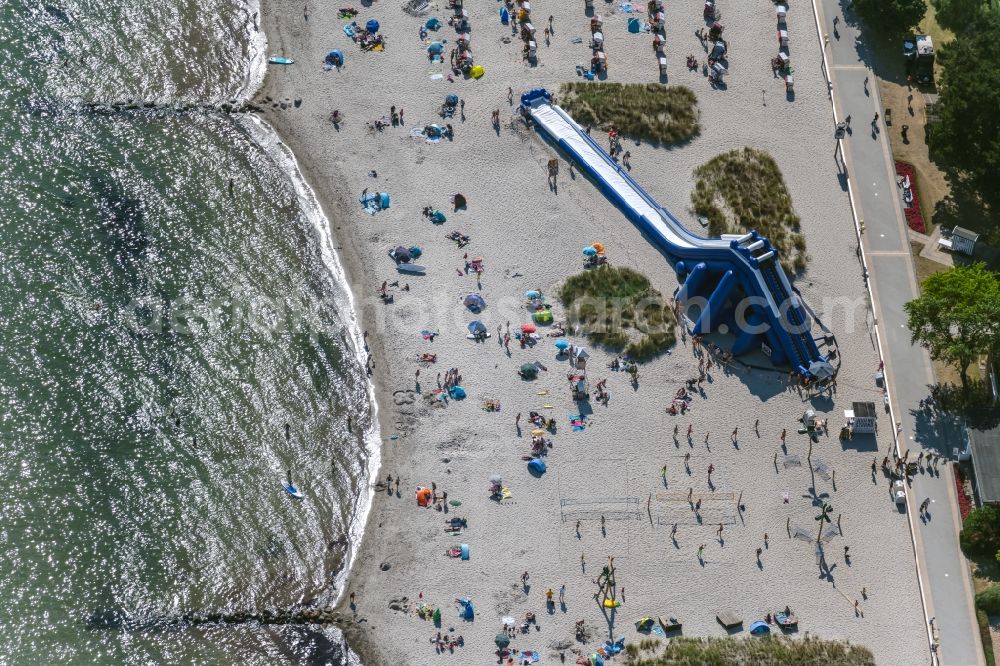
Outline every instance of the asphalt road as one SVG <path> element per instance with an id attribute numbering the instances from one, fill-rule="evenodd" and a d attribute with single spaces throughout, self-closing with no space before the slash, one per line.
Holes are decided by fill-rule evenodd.
<path id="1" fill-rule="evenodd" d="M 922 410 L 919 402 L 929 396 L 934 374 L 926 350 L 911 345 L 903 304 L 919 295 L 907 234 L 886 131 L 899 131 L 898 125 L 886 128 L 874 75 L 869 68 L 872 56 L 864 47 L 854 14 L 848 9 L 846 16 L 840 3 L 816 1 L 822 32 L 830 37 L 826 48 L 838 121 L 851 117 L 850 130 L 844 142 L 844 155 L 858 213 L 865 227 L 863 242 L 870 270 L 875 309 L 895 416 L 901 422 L 900 449 L 910 449 L 910 461 L 922 450 L 952 458 L 952 449 L 965 447 L 963 427 L 955 418 Z M 967 666 L 985 664 L 973 607 L 971 577 L 958 545 L 960 519 L 951 465 L 940 464 L 937 473 L 919 473 L 909 489 L 908 509 L 913 517 L 918 566 L 929 615 L 933 616 L 940 664 Z M 928 518 L 917 518 L 918 506 L 927 497 L 931 502 Z M 834 35 L 834 17 L 840 17 L 836 27 L 840 39 Z M 877 111 L 880 119 L 872 123 Z"/>

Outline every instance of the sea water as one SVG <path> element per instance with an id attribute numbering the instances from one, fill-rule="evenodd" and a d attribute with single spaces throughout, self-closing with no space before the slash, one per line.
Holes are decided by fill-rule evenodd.
<path id="1" fill-rule="evenodd" d="M 339 633 L 314 628 L 228 624 L 188 625 L 185 616 L 284 609 L 334 598 L 367 509 L 366 477 L 376 454 L 370 386 L 355 352 L 359 346 L 347 292 L 321 212 L 272 132 L 252 119 L 212 112 L 179 113 L 155 109 L 95 114 L 83 105 L 90 102 L 217 103 L 247 100 L 261 80 L 264 53 L 254 6 L 234 0 L 54 0 L 48 3 L 13 0 L 0 8 L 0 495 L 0 663 L 347 663 Z M 289 473 L 306 498 L 295 501 L 281 488 Z"/>

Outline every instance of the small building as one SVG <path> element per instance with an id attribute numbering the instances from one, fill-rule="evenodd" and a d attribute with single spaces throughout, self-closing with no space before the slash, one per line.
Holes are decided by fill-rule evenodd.
<path id="1" fill-rule="evenodd" d="M 875 405 L 873 402 L 852 402 L 852 409 L 843 411 L 847 427 L 851 434 L 874 434 L 877 430 L 877 426 L 876 422 L 877 416 Z"/>
<path id="2" fill-rule="evenodd" d="M 973 255 L 976 243 L 980 235 L 959 226 L 955 226 L 948 238 L 941 237 L 938 241 L 939 246 L 946 249 L 968 255 Z"/>

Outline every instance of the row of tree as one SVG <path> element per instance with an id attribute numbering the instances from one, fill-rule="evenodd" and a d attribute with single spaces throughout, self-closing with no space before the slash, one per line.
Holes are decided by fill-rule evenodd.
<path id="1" fill-rule="evenodd" d="M 935 109 L 936 119 L 927 126 L 927 142 L 934 161 L 947 175 L 953 187 L 957 185 L 978 197 L 990 218 L 1000 218 L 1000 192 L 996 175 L 1000 169 L 1000 34 L 1000 7 L 989 0 L 932 0 L 938 24 L 956 34 L 954 40 L 938 47 L 937 59 L 941 66 L 941 75 L 938 84 L 939 99 Z M 855 6 L 860 16 L 875 33 L 891 38 L 899 38 L 911 32 L 922 20 L 927 10 L 926 0 L 855 0 Z"/>

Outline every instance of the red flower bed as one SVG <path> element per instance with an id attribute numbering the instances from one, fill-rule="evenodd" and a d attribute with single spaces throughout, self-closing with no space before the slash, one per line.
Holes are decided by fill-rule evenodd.
<path id="1" fill-rule="evenodd" d="M 954 477 L 956 484 L 957 495 L 961 517 L 963 521 L 973 508 L 972 500 L 966 494 L 964 488 L 964 478 L 960 466 L 956 464 L 954 468 L 955 473 Z"/>
<path id="2" fill-rule="evenodd" d="M 907 163 L 899 161 L 895 161 L 895 169 L 898 176 L 909 178 L 912 201 L 909 207 L 904 208 L 904 213 L 908 226 L 919 233 L 926 233 L 926 226 L 921 213 L 916 185 L 915 171 L 911 165 Z"/>

